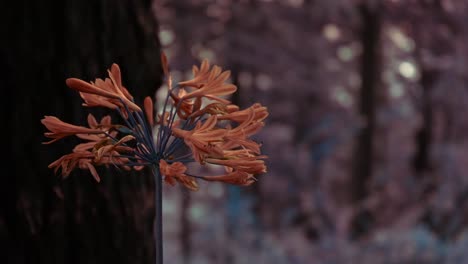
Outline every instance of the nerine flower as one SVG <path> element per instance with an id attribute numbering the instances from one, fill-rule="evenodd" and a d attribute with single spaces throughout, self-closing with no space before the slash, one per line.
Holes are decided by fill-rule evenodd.
<path id="1" fill-rule="evenodd" d="M 48 165 L 56 172 L 61 171 L 61 176 L 66 177 L 76 168 L 89 170 L 95 179 L 100 180 L 95 166 L 114 166 L 129 170 L 139 170 L 146 166 L 153 166 L 164 178 L 164 182 L 172 185 L 179 183 L 191 190 L 198 190 L 197 180 L 217 181 L 239 185 L 250 185 L 256 180 L 256 176 L 268 172 L 265 163 L 266 156 L 261 154 L 261 144 L 250 138 L 260 131 L 268 114 L 267 108 L 257 103 L 246 109 L 242 110 L 225 98 L 237 90 L 236 86 L 227 82 L 231 73 L 215 65 L 211 67 L 208 61 L 204 60 L 200 67 L 193 66 L 193 79 L 180 82 L 174 88 L 164 53 L 161 60 L 169 89 L 165 102 L 160 113 L 155 114 L 153 100 L 149 97 L 145 98 L 141 108 L 135 101 L 133 97 L 123 85 L 119 66 L 114 63 L 108 71 L 108 78 L 87 82 L 73 77 L 66 80 L 67 86 L 79 92 L 85 107 L 104 107 L 117 111 L 123 119 L 123 124 L 112 124 L 110 116 L 103 117 L 99 123 L 93 115 L 88 115 L 88 127 L 69 124 L 53 116 L 45 116 L 42 122 L 49 131 L 44 135 L 53 140 L 43 143 L 48 144 L 69 136 L 75 136 L 84 141 L 76 146 L 71 152 Z M 206 176 L 196 175 L 188 171 L 187 164 L 194 162 L 203 165 L 210 164 L 224 167 L 225 173 L 220 175 Z"/>

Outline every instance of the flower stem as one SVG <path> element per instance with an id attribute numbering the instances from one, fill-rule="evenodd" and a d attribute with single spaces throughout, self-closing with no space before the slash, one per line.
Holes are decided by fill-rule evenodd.
<path id="1" fill-rule="evenodd" d="M 155 264 L 163 264 L 163 251 L 162 228 L 162 177 L 158 166 L 153 166 L 152 169 L 155 182 L 155 208 L 154 229 L 155 251 Z"/>

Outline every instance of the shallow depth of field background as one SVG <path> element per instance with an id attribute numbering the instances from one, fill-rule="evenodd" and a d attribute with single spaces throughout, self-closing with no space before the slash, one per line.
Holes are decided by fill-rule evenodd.
<path id="1" fill-rule="evenodd" d="M 157 89 L 160 84 L 159 51 L 166 52 L 175 82 L 190 78 L 192 66 L 206 59 L 232 72 L 231 80 L 239 89 L 232 101 L 245 108 L 257 101 L 269 107 L 270 115 L 263 130 L 256 138 L 263 143 L 263 150 L 268 157 L 268 173 L 259 177 L 257 183 L 247 188 L 201 182 L 199 192 L 191 192 L 178 187 L 164 186 L 164 258 L 168 264 L 352 264 L 407 263 L 468 264 L 468 40 L 468 1 L 444 0 L 355 0 L 155 0 L 142 5 L 108 3 L 103 0 L 97 11 L 72 19 L 63 18 L 75 29 L 82 23 L 99 25 L 104 16 L 138 11 L 122 20 L 112 22 L 109 27 L 91 27 L 85 31 L 99 39 L 93 45 L 80 39 L 81 33 L 65 32 L 69 42 L 54 42 L 53 47 L 30 52 L 41 65 L 56 65 L 45 78 L 54 83 L 56 91 L 67 90 L 62 80 L 72 72 L 87 78 L 103 77 L 111 62 L 119 62 L 131 93 L 143 90 L 159 99 L 165 94 Z M 24 97 L 29 93 L 16 92 L 18 110 L 30 101 L 44 107 L 27 122 L 21 122 L 13 115 L 13 127 L 35 126 L 35 133 L 18 148 L 14 158 L 23 160 L 23 165 L 37 153 L 24 154 L 32 144 L 42 156 L 35 166 L 43 166 L 40 176 L 48 179 L 45 184 L 33 171 L 18 170 L 5 186 L 9 205 L 4 218 L 0 215 L 0 235 L 10 242 L 12 263 L 101 263 L 107 260 L 117 263 L 152 263 L 152 179 L 134 180 L 139 175 L 107 175 L 99 185 L 85 173 L 77 173 L 64 181 L 56 180 L 46 166 L 59 156 L 50 152 L 37 144 L 43 140 L 38 120 L 44 115 L 59 115 L 69 107 L 65 102 L 55 108 Z M 64 115 L 75 120 L 84 120 L 78 95 L 66 91 L 55 93 L 57 100 L 74 100 L 74 111 Z M 72 60 L 62 68 L 55 60 L 40 60 L 44 52 L 53 52 L 58 49 Z M 125 33 L 129 24 L 155 38 L 130 38 Z M 5 48 L 6 64 L 13 73 L 21 69 Z M 95 58 L 93 47 L 105 51 L 94 64 L 83 58 Z M 65 3 L 65 15 L 74 7 Z M 124 46 L 127 41 L 136 42 L 134 46 Z M 10 85 L 21 85 L 10 79 Z M 99 17 L 86 23 L 89 17 Z M 19 117 L 29 116 L 20 111 Z M 21 60 L 26 65 L 30 58 Z"/>

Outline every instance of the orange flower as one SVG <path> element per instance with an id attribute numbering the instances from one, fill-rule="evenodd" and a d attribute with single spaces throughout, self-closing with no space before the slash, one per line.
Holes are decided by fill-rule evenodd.
<path id="1" fill-rule="evenodd" d="M 87 120 L 90 128 L 95 128 L 108 129 L 112 126 L 111 122 L 111 118 L 110 115 L 107 115 L 103 117 L 99 123 L 98 123 L 96 119 L 92 114 L 88 114 Z"/>
<path id="2" fill-rule="evenodd" d="M 125 87 L 122 86 L 120 71 L 120 69 L 117 64 L 113 64 L 110 71 L 108 69 L 109 77 L 104 80 L 98 78 L 93 82 L 89 83 L 76 78 L 70 78 L 66 80 L 66 84 L 71 88 L 80 92 L 81 96 L 85 102 L 84 106 L 102 106 L 114 109 L 118 107 L 123 108 L 123 104 L 127 105 L 131 111 L 142 111 L 139 106 L 132 102 L 133 98 Z"/>
<path id="3" fill-rule="evenodd" d="M 95 157 L 94 161 L 98 163 L 102 161 L 104 157 L 107 158 L 116 164 L 127 161 L 127 159 L 122 159 L 117 161 L 113 159 L 115 155 L 119 155 L 121 151 L 122 152 L 133 152 L 133 148 L 124 145 L 125 143 L 136 139 L 132 135 L 128 135 L 116 142 L 112 140 L 107 139 L 102 141 L 94 146 L 93 151 Z"/>
<path id="4" fill-rule="evenodd" d="M 231 157 L 227 159 L 206 158 L 206 162 L 212 164 L 221 165 L 232 168 L 233 170 L 242 171 L 247 173 L 256 175 L 257 174 L 261 174 L 266 173 L 266 168 L 265 163 L 263 159 L 268 158 L 265 156 L 257 156 L 253 157 Z"/>
<path id="5" fill-rule="evenodd" d="M 256 103 L 251 106 L 250 107 L 243 110 L 237 111 L 236 112 L 234 107 L 229 107 L 234 110 L 228 114 L 219 116 L 219 120 L 229 120 L 234 121 L 240 123 L 242 122 L 249 117 L 250 113 L 250 111 L 253 111 L 254 115 L 254 120 L 258 122 L 262 121 L 268 117 L 268 112 L 267 108 L 263 106 L 259 103 Z"/>
<path id="6" fill-rule="evenodd" d="M 205 180 L 210 181 L 218 181 L 227 183 L 232 184 L 246 186 L 250 185 L 257 180 L 255 178 L 253 175 L 246 172 L 240 171 L 234 171 L 223 175 L 209 176 L 205 176 L 201 177 Z"/>
<path id="7" fill-rule="evenodd" d="M 217 97 L 233 94 L 238 88 L 233 84 L 225 83 L 225 81 L 229 79 L 230 75 L 230 71 L 224 71 L 218 66 L 214 65 L 210 71 L 210 65 L 208 61 L 204 60 L 199 70 L 197 66 L 193 66 L 193 70 L 194 79 L 187 81 L 179 82 L 180 87 L 191 87 L 197 89 L 193 91 L 188 93 L 181 98 L 184 99 L 188 99 L 198 97 L 206 97 L 226 104 L 230 101 Z"/>
<path id="8" fill-rule="evenodd" d="M 242 122 L 236 127 L 232 129 L 227 129 L 225 137 L 226 141 L 223 145 L 223 149 L 233 149 L 239 147 L 245 148 L 257 154 L 260 154 L 260 144 L 254 141 L 249 139 L 250 136 L 258 132 L 264 125 L 264 123 L 259 121 L 255 120 L 255 113 L 253 109 L 249 108 L 248 114 Z"/>
<path id="9" fill-rule="evenodd" d="M 100 129 L 103 133 L 103 134 L 77 134 L 76 136 L 84 140 L 88 140 L 90 142 L 81 143 L 75 146 L 72 152 L 77 152 L 89 150 L 93 148 L 97 142 L 101 141 L 104 138 L 108 138 L 104 134 L 105 131 L 107 133 L 112 137 L 115 137 L 117 133 L 116 131 L 109 131 L 114 127 L 111 123 L 111 116 L 104 116 L 101 120 L 99 124 L 92 114 L 88 114 L 88 124 L 90 128 L 96 129 Z"/>
<path id="10" fill-rule="evenodd" d="M 104 107 L 109 108 L 114 110 L 119 108 L 120 106 L 119 105 L 112 102 L 107 98 L 102 96 L 98 96 L 94 94 L 90 94 L 82 92 L 80 92 L 80 95 L 84 102 L 82 105 L 86 107 Z"/>
<path id="11" fill-rule="evenodd" d="M 90 152 L 79 152 L 77 153 L 72 153 L 63 156 L 49 165 L 48 168 L 54 168 L 54 172 L 57 173 L 58 169 L 61 168 L 61 173 L 62 177 L 66 177 L 76 168 L 86 169 L 90 171 L 92 175 L 98 183 L 101 180 L 92 162 L 94 155 Z"/>
<path id="12" fill-rule="evenodd" d="M 201 98 L 189 99 L 182 99 L 187 93 L 184 89 L 180 89 L 179 88 L 177 96 L 171 91 L 170 90 L 170 95 L 171 97 L 174 101 L 174 106 L 177 107 L 177 113 L 180 118 L 185 119 L 195 111 L 199 110 L 201 106 Z"/>
<path id="13" fill-rule="evenodd" d="M 221 103 L 213 103 L 206 105 L 203 109 L 195 111 L 188 117 L 193 118 L 201 116 L 205 114 L 216 115 L 220 114 L 221 115 L 227 114 L 228 112 L 227 113 L 228 110 L 226 105 Z"/>
<path id="14" fill-rule="evenodd" d="M 154 125 L 154 116 L 153 118 L 154 111 L 154 107 L 152 99 L 149 97 L 145 97 L 144 102 L 144 106 L 145 112 L 147 119 L 148 123 L 152 126 Z"/>
<path id="15" fill-rule="evenodd" d="M 133 101 L 133 97 L 128 91 L 122 84 L 121 73 L 120 68 L 117 64 L 113 63 L 110 70 L 108 70 L 108 73 L 110 78 L 115 85 L 114 86 L 116 92 L 129 100 Z"/>
<path id="16" fill-rule="evenodd" d="M 76 126 L 62 121 L 56 117 L 52 116 L 46 116 L 40 121 L 45 127 L 51 131 L 43 134 L 49 138 L 54 138 L 52 140 L 43 144 L 49 144 L 67 136 L 82 134 L 84 135 L 89 134 L 101 134 L 104 132 L 99 129 L 88 128 L 80 126 Z"/>
<path id="17" fill-rule="evenodd" d="M 224 136 L 226 132 L 224 129 L 220 129 L 215 127 L 217 123 L 217 116 L 210 116 L 203 124 L 200 120 L 192 130 L 184 130 L 174 127 L 172 129 L 173 134 L 178 137 L 183 138 L 185 143 L 191 150 L 196 161 L 203 163 L 205 156 L 209 154 L 213 156 L 222 156 L 222 149 L 215 145 L 215 143 L 222 142 Z"/>
<path id="18" fill-rule="evenodd" d="M 198 186 L 195 180 L 191 177 L 190 177 L 185 174 L 187 167 L 183 163 L 179 162 L 175 162 L 169 165 L 165 160 L 161 159 L 159 163 L 160 173 L 165 176 L 164 181 L 171 185 L 175 185 L 176 181 L 182 184 L 189 189 L 194 191 L 198 190 Z"/>
<path id="19" fill-rule="evenodd" d="M 71 77 L 65 81 L 69 87 L 78 91 L 84 101 L 83 105 L 89 107 L 100 106 L 115 110 L 123 117 L 124 125 L 112 125 L 110 116 L 106 116 L 98 122 L 93 115 L 88 115 L 88 127 L 77 126 L 66 123 L 55 117 L 47 116 L 41 121 L 49 130 L 44 136 L 54 139 L 50 143 L 67 136 L 74 135 L 85 141 L 74 148 L 72 153 L 63 156 L 49 165 L 56 172 L 60 169 L 63 177 L 67 177 L 74 168 L 88 169 L 96 180 L 100 179 L 95 167 L 100 165 L 107 166 L 111 165 L 128 170 L 133 169 L 139 170 L 148 165 L 158 169 L 166 183 L 172 185 L 178 183 L 193 191 L 198 190 L 196 178 L 211 181 L 217 181 L 244 186 L 254 183 L 256 175 L 266 173 L 265 155 L 261 155 L 261 145 L 250 138 L 263 128 L 268 112 L 267 108 L 258 103 L 242 110 L 228 100 L 220 97 L 232 94 L 237 90 L 235 85 L 226 83 L 231 73 L 215 65 L 211 67 L 207 60 L 203 61 L 200 67 L 194 66 L 193 71 L 194 76 L 191 80 L 180 82 L 176 89 L 172 90 L 172 82 L 166 57 L 162 54 L 162 64 L 169 90 L 164 107 L 155 120 L 153 100 L 149 97 L 145 98 L 143 104 L 143 110 L 133 102 L 133 97 L 122 84 L 120 68 L 117 64 L 113 64 L 108 71 L 108 78 L 87 82 Z M 223 166 L 226 170 L 226 174 L 211 176 L 198 176 L 187 173 L 186 163 L 197 162 L 201 165 L 208 163 Z M 155 134 L 153 129 L 159 129 Z M 155 141 L 153 135 L 158 137 Z"/>

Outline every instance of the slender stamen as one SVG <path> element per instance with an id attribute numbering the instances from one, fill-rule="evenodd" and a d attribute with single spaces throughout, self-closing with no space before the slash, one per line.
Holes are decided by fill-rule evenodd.
<path id="1" fill-rule="evenodd" d="M 179 138 L 175 138 L 171 143 L 169 146 L 167 151 L 165 152 L 164 153 L 164 157 L 167 157 L 171 155 L 180 147 L 184 145 L 183 139 Z"/>
<path id="2" fill-rule="evenodd" d="M 200 179 L 205 180 L 203 176 L 200 176 L 187 173 L 183 173 L 187 176 L 190 176 L 191 177 Z"/>
<path id="3" fill-rule="evenodd" d="M 140 153 L 135 151 L 134 150 L 134 154 L 141 158 L 145 160 L 149 161 L 152 159 L 149 159 Z M 111 135 L 107 132 L 103 132 L 105 133 L 107 137 L 111 138 L 113 141 L 118 142 L 119 140 Z M 124 142 L 123 144 L 122 142 L 122 146 L 130 147 L 129 145 Z"/>
<path id="4" fill-rule="evenodd" d="M 164 154 L 165 157 L 172 155 L 177 149 L 179 147 L 182 145 L 183 140 L 184 139 L 176 137 L 171 143 Z M 203 117 L 201 116 L 199 116 L 199 117 L 185 121 L 181 129 L 186 130 L 192 130 L 195 126 L 198 121 Z M 188 122 L 191 121 L 193 122 Z"/>
<path id="5" fill-rule="evenodd" d="M 126 123 L 132 130 L 134 135 L 137 139 L 137 141 L 147 143 L 145 144 L 137 144 L 137 149 L 144 155 L 146 159 L 150 161 L 152 160 L 156 160 L 156 153 L 153 151 L 151 152 L 145 147 L 140 146 L 142 145 L 144 146 L 149 145 L 151 149 L 153 145 L 152 136 L 150 136 L 146 133 L 146 129 L 141 126 L 145 126 L 146 122 L 144 122 L 138 114 L 137 116 L 140 122 L 137 122 L 131 111 L 130 113 L 128 106 L 122 101 L 121 101 L 125 108 L 128 114 L 126 119 L 124 114 L 118 109 L 121 116 L 122 116 Z"/>
<path id="6" fill-rule="evenodd" d="M 165 100 L 163 109 L 161 114 L 160 125 L 158 130 L 157 143 L 159 154 L 160 155 L 162 154 L 161 147 L 160 149 L 162 138 L 162 134 L 164 133 L 163 128 L 165 127 L 164 125 L 164 121 L 166 110 L 167 104 L 169 100 L 170 94 L 171 96 L 171 91 L 168 91 L 168 93 Z"/>
<path id="7" fill-rule="evenodd" d="M 179 101 L 176 108 L 175 109 L 173 105 L 171 108 L 171 110 L 170 112 L 168 125 L 166 126 L 168 135 L 164 135 L 164 137 L 161 145 L 159 151 L 162 153 L 166 147 L 168 141 L 171 136 L 172 131 L 171 129 L 174 121 L 177 114 L 178 108 L 179 108 L 182 101 Z"/>
<path id="8" fill-rule="evenodd" d="M 118 113 L 119 113 L 129 129 L 133 132 L 139 132 L 134 130 L 134 129 L 136 125 L 135 123 L 131 122 L 130 123 L 131 119 L 129 118 L 125 118 L 125 116 L 122 111 L 118 108 L 117 109 Z M 138 133 L 133 133 L 131 134 L 137 138 L 137 140 L 142 141 L 142 136 Z"/>
<path id="9" fill-rule="evenodd" d="M 137 134 L 139 138 L 139 141 L 145 142 L 149 145 L 151 145 L 154 143 L 152 142 L 148 142 L 149 138 L 153 138 L 151 137 L 147 137 L 147 136 L 142 127 L 147 122 L 142 121 L 140 117 L 140 122 L 137 122 L 133 115 L 134 113 L 130 111 L 128 107 L 125 103 L 121 98 L 119 98 L 123 105 L 124 105 L 126 112 L 127 110 L 128 115 L 127 115 L 132 125 L 130 127 L 134 128 L 132 130 L 133 132 L 134 130 Z M 122 117 L 126 120 L 124 115 L 121 114 L 124 114 L 120 112 Z"/>
<path id="10" fill-rule="evenodd" d="M 136 147 L 140 152 L 141 153 L 146 156 L 152 156 L 150 152 L 148 150 L 146 146 L 142 143 L 138 142 L 136 146 Z"/>
<path id="11" fill-rule="evenodd" d="M 151 150 L 151 152 L 156 153 L 156 149 L 155 148 L 153 139 L 152 135 L 152 131 L 151 129 L 144 120 L 145 120 L 142 112 L 138 112 L 140 113 L 136 113 L 136 115 L 141 125 L 142 123 L 142 129 L 144 134 L 144 138 L 146 142 L 146 144 Z"/>

